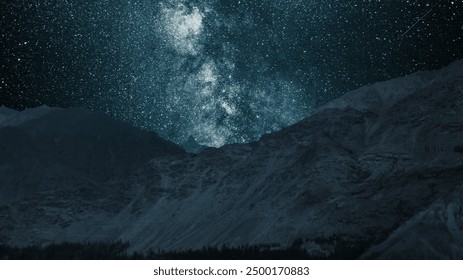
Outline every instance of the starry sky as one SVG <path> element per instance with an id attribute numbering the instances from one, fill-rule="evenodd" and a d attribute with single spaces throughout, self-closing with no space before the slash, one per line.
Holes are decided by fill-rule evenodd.
<path id="1" fill-rule="evenodd" d="M 218 147 L 228 143 L 246 142 L 258 139 L 262 134 L 274 131 L 303 119 L 313 110 L 348 91 L 364 85 L 405 75 L 420 70 L 437 69 L 463 57 L 463 0 L 457 0 L 324 0 L 318 1 L 302 0 L 93 0 L 1 0 L 1 64 L 0 105 L 20 109 L 43 105 L 66 107 L 83 107 L 102 112 L 155 132 L 172 141 L 183 144 L 191 135 L 201 144 Z"/>

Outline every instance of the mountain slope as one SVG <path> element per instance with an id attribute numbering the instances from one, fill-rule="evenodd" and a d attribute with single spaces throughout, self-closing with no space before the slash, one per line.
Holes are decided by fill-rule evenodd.
<path id="1" fill-rule="evenodd" d="M 64 241 L 127 240 L 131 242 L 131 250 L 145 250 L 151 248 L 174 250 L 223 245 L 237 246 L 247 244 L 278 243 L 283 247 L 293 244 L 294 240 L 301 240 L 300 246 L 315 254 L 327 254 L 333 251 L 337 237 L 359 244 L 368 240 L 369 244 L 384 242 L 366 253 L 365 257 L 396 258 L 463 258 L 460 222 L 450 223 L 434 222 L 427 232 L 420 232 L 418 227 L 403 227 L 430 209 L 444 207 L 440 203 L 461 195 L 458 189 L 463 179 L 463 61 L 458 61 L 441 70 L 418 73 L 402 78 L 360 88 L 320 108 L 303 121 L 277 132 L 265 136 L 255 143 L 228 145 L 218 149 L 210 148 L 196 154 L 181 153 L 154 159 L 139 169 L 125 180 L 107 181 L 104 188 L 107 192 L 80 191 L 73 189 L 46 190 L 36 193 L 35 197 L 8 204 L 0 209 L 0 240 L 11 244 L 24 245 L 33 243 L 40 244 Z M 426 252 L 416 247 L 416 254 L 407 255 L 408 246 L 395 246 L 393 251 L 388 251 L 389 245 L 410 235 L 411 231 L 427 240 Z M 456 236 L 452 247 L 438 252 L 429 249 L 444 241 L 431 238 L 435 233 L 450 227 Z M 452 210 L 453 220 L 461 219 L 461 213 Z M 421 245 L 407 240 L 406 244 Z"/>
<path id="2" fill-rule="evenodd" d="M 138 130 L 125 123 L 113 120 L 103 114 L 95 113 L 79 109 L 71 109 L 65 110 L 43 106 L 20 112 L 3 108 L 0 112 L 0 176 L 2 180 L 0 186 L 0 203 L 10 202 L 34 195 L 36 191 L 48 191 L 65 187 L 74 188 L 81 186 L 89 186 L 96 187 L 104 182 L 126 176 L 137 169 L 150 159 L 161 156 L 183 153 L 181 148 L 160 138 L 153 133 Z"/>
<path id="3" fill-rule="evenodd" d="M 449 195 L 438 199 L 426 208 L 422 210 L 398 228 L 383 242 L 369 249 L 362 257 L 369 259 L 395 259 L 399 258 L 416 259 L 461 259 L 463 248 L 463 184 Z"/>

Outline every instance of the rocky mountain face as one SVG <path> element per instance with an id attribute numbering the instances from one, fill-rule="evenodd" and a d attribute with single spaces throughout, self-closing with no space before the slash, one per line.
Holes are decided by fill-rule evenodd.
<path id="1" fill-rule="evenodd" d="M 228 145 L 217 149 L 209 148 L 197 153 L 188 153 L 148 132 L 143 132 L 100 115 L 76 109 L 68 110 L 48 109 L 49 113 L 20 121 L 12 121 L 11 115 L 23 114 L 2 108 L 0 114 L 0 157 L 0 242 L 19 246 L 74 241 L 122 240 L 131 242 L 131 251 L 142 251 L 152 248 L 170 250 L 198 249 L 205 246 L 267 244 L 284 247 L 295 244 L 315 254 L 329 254 L 336 246 L 337 239 L 348 240 L 354 244 L 367 244 L 362 258 L 463 258 L 463 61 L 457 61 L 442 70 L 416 73 L 409 76 L 360 88 L 320 108 L 302 121 L 278 132 L 266 135 L 254 143 Z"/>

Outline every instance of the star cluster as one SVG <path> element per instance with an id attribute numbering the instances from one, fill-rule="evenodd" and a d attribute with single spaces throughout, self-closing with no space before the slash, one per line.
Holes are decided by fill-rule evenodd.
<path id="1" fill-rule="evenodd" d="M 15 0 L 1 3 L 2 49 L 0 104 L 19 109 L 45 104 L 64 107 L 80 106 L 100 111 L 156 132 L 175 143 L 183 143 L 191 136 L 204 145 L 219 146 L 229 143 L 252 141 L 264 134 L 294 123 L 308 115 L 315 108 L 358 86 L 407 74 L 415 71 L 437 68 L 463 57 L 463 1 L 395 0 L 391 1 L 369 0 L 323 0 L 319 1 L 301 0 L 280 1 L 274 0 L 102 0 L 88 1 L 66 0 Z"/>

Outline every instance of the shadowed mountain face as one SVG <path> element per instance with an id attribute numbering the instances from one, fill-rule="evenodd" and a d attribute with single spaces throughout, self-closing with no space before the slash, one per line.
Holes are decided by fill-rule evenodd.
<path id="1" fill-rule="evenodd" d="M 65 110 L 43 106 L 37 108 L 19 112 L 2 107 L 0 111 L 0 193 L 0 202 L 6 204 L 34 195 L 38 191 L 47 191 L 73 189 L 83 187 L 97 188 L 104 183 L 127 176 L 149 160 L 156 157 L 184 153 L 181 148 L 160 138 L 156 134 L 138 130 L 125 123 L 111 119 L 102 114 L 94 113 L 80 109 L 73 109 Z"/>
<path id="2" fill-rule="evenodd" d="M 277 243 L 282 247 L 289 246 L 299 239 L 298 245 L 314 254 L 329 254 L 337 244 L 330 236 L 336 236 L 354 243 L 369 240 L 371 247 L 363 253 L 365 258 L 463 258 L 463 214 L 462 210 L 463 168 L 463 61 L 458 61 L 440 71 L 416 73 L 407 77 L 360 88 L 320 108 L 304 120 L 279 132 L 264 136 L 258 142 L 207 149 L 197 154 L 186 154 L 179 148 L 148 133 L 140 131 L 97 114 L 76 110 L 54 110 L 40 117 L 0 129 L 2 154 L 0 161 L 2 206 L 0 210 L 0 241 L 13 245 L 44 244 L 55 242 L 106 241 L 117 240 L 131 241 L 131 250 L 141 251 L 153 248 L 180 250 L 222 245 L 232 246 Z M 153 160 L 141 166 L 149 157 Z"/>

